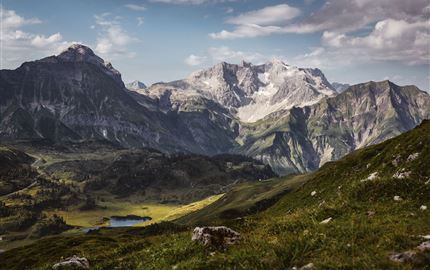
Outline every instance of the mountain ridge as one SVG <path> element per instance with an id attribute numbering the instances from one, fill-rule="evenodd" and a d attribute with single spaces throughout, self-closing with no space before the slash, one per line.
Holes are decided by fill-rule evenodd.
<path id="1" fill-rule="evenodd" d="M 352 86 L 338 95 L 319 69 L 306 69 L 290 66 L 278 60 L 259 65 L 244 62 L 238 65 L 225 63 L 218 64 L 206 70 L 195 72 L 185 79 L 166 83 L 158 83 L 144 89 L 128 90 L 121 79 L 121 74 L 109 63 L 94 54 L 91 49 L 82 45 L 73 45 L 59 55 L 24 63 L 18 70 L 0 70 L 0 135 L 1 139 L 47 138 L 53 141 L 103 139 L 128 147 L 152 147 L 167 153 L 184 152 L 211 155 L 226 153 L 236 153 L 253 157 L 270 165 L 280 174 L 312 171 L 328 161 L 335 160 L 357 148 L 382 141 L 413 128 L 422 120 L 430 117 L 430 96 L 414 86 L 398 86 L 388 81 L 364 83 Z M 240 119 L 245 107 L 251 112 L 248 116 L 256 120 L 251 122 Z"/>

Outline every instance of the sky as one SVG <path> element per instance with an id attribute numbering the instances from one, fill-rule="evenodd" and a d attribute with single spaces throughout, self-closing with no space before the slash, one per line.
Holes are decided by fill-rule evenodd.
<path id="1" fill-rule="evenodd" d="M 288 64 L 300 67 L 321 68 L 329 81 L 353 84 L 372 80 L 377 81 L 388 79 L 400 85 L 414 84 L 423 90 L 430 91 L 430 2 L 426 0 L 310 0 L 296 1 L 258 0 L 69 0 L 1 0 L 0 65 L 2 69 L 15 69 L 23 63 L 59 53 L 73 43 L 80 43 L 88 46 L 122 73 L 124 82 L 139 80 L 147 84 L 163 81 L 170 81 L 184 78 L 194 71 L 206 68 L 222 61 L 238 63 L 242 60 L 258 64 L 279 58 Z"/>

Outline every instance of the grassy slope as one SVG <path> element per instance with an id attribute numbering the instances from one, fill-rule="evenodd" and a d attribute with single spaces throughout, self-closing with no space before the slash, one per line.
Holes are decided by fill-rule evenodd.
<path id="1" fill-rule="evenodd" d="M 317 269 L 429 269 L 430 253 L 420 254 L 416 261 L 400 265 L 389 260 L 388 255 L 392 252 L 411 249 L 423 241 L 419 236 L 430 234 L 430 210 L 423 211 L 419 209 L 421 205 L 430 205 L 430 122 L 430 120 L 410 132 L 380 144 L 356 151 L 337 162 L 329 163 L 315 173 L 308 176 L 308 182 L 295 191 L 287 194 L 277 203 L 265 211 L 247 218 L 228 222 L 228 225 L 242 233 L 243 241 L 224 252 L 211 253 L 201 246 L 190 241 L 190 232 L 176 227 L 176 232 L 161 230 L 165 234 L 157 234 L 157 225 L 134 230 L 103 230 L 97 235 L 62 237 L 42 240 L 32 245 L 8 251 L 0 255 L 0 269 L 24 269 L 27 265 L 34 269 L 47 269 L 62 256 L 69 256 L 75 254 L 86 256 L 96 269 L 170 269 L 174 266 L 178 269 L 285 269 L 313 262 Z M 393 178 L 393 174 L 402 169 L 411 173 L 409 178 L 401 179 Z M 360 181 L 377 171 L 379 177 L 371 181 Z M 319 223 L 329 217 L 334 219 L 327 224 Z M 408 159 L 413 153 L 420 153 L 415 160 Z M 402 196 L 402 201 L 393 201 L 395 195 Z M 311 191 L 316 191 L 316 196 L 311 196 Z M 368 215 L 368 211 L 373 211 L 374 215 Z M 399 165 L 392 164 L 395 159 Z"/>

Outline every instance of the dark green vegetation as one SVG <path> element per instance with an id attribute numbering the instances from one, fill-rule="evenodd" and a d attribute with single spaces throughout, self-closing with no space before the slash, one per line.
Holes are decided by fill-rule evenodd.
<path id="1" fill-rule="evenodd" d="M 430 121 L 425 121 L 418 128 L 380 144 L 358 150 L 338 161 L 328 163 L 315 173 L 284 179 L 286 189 L 292 181 L 302 182 L 296 177 L 305 177 L 307 182 L 285 194 L 275 203 L 265 210 L 245 218 L 224 220 L 222 215 L 217 215 L 210 223 L 227 225 L 241 233 L 243 238 L 240 244 L 231 247 L 225 251 L 212 251 L 192 242 L 190 232 L 193 227 L 167 223 L 153 225 L 146 228 L 132 229 L 105 229 L 81 236 L 58 237 L 41 240 L 28 246 L 8 251 L 0 255 L 0 268 L 8 269 L 48 269 L 61 258 L 76 254 L 87 257 L 94 269 L 185 269 L 287 269 L 313 262 L 317 269 L 429 269 L 430 255 L 428 251 L 419 253 L 413 261 L 401 264 L 390 261 L 388 257 L 392 252 L 411 250 L 423 241 L 421 235 L 430 235 L 430 210 L 420 210 L 421 205 L 430 206 Z M 227 198 L 223 203 L 213 206 L 211 211 L 222 213 L 226 209 L 241 210 L 244 205 Z M 253 201 L 252 186 L 244 187 L 246 194 L 240 201 Z M 269 192 L 264 183 L 256 183 L 255 191 Z M 198 212 L 188 217 L 190 221 L 198 220 Z M 278 187 L 282 181 L 268 181 Z M 236 187 L 232 192 L 237 192 L 241 187 Z M 393 200 L 398 195 L 402 200 Z M 330 218 L 330 222 L 320 223 Z"/>
<path id="2" fill-rule="evenodd" d="M 246 157 L 230 155 L 221 155 L 210 157 L 188 154 L 168 156 L 152 149 L 124 149 L 105 141 L 55 144 L 46 140 L 22 141 L 0 148 L 0 235 L 3 239 L 0 243 L 0 248 L 9 248 L 19 244 L 17 240 L 23 242 L 51 234 L 57 234 L 70 229 L 70 225 L 93 226 L 103 225 L 111 215 L 125 215 L 142 213 L 147 204 L 167 208 L 201 200 L 212 195 L 223 193 L 231 189 L 234 184 L 270 178 L 275 176 L 270 167 Z M 74 222 L 66 224 L 70 219 Z M 148 213 L 153 213 L 151 208 Z"/>

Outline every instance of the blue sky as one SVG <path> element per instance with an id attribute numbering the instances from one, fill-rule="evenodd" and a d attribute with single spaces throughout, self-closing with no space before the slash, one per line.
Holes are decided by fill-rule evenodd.
<path id="1" fill-rule="evenodd" d="M 317 67 L 323 70 L 329 80 L 347 83 L 359 83 L 364 81 L 389 79 L 399 84 L 415 84 L 423 90 L 430 90 L 430 3 L 426 0 L 329 0 L 282 1 L 270 0 L 129 0 L 73 0 L 2 0 L 1 68 L 17 68 L 21 63 L 57 53 L 75 41 L 91 47 L 98 55 L 111 62 L 122 74 L 125 82 L 137 79 L 149 84 L 160 81 L 168 81 L 183 78 L 193 71 L 207 67 L 221 61 L 237 63 L 243 59 L 258 64 L 278 57 L 287 63 L 301 67 Z"/>

